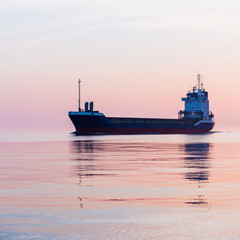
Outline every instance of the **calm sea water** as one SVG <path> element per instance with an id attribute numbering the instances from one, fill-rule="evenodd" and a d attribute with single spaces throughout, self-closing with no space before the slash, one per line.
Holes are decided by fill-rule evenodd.
<path id="1" fill-rule="evenodd" d="M 0 133 L 0 239 L 103 239 L 190 239 L 240 239 L 240 132 L 214 132 L 210 134 L 194 135 L 146 135 L 124 136 L 95 136 L 83 137 L 62 133 L 57 134 L 49 133 L 30 133 L 20 134 Z"/>

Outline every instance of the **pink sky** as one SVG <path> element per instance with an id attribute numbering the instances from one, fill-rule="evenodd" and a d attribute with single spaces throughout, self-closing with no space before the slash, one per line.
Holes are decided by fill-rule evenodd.
<path id="1" fill-rule="evenodd" d="M 20 2 L 13 0 L 0 4 L 0 21 L 6 23 L 2 26 L 0 45 L 1 54 L 0 123 L 1 130 L 58 129 L 74 130 L 73 126 L 67 115 L 68 111 L 77 110 L 77 81 L 80 76 L 82 83 L 82 102 L 94 100 L 96 108 L 107 116 L 172 117 L 177 117 L 177 112 L 184 107 L 181 99 L 194 84 L 198 73 L 203 75 L 206 88 L 209 92 L 210 108 L 215 115 L 216 124 L 216 130 L 227 129 L 240 129 L 240 113 L 236 107 L 240 99 L 239 91 L 240 87 L 239 49 L 240 35 L 239 31 L 240 21 L 239 11 L 240 5 L 237 1 L 204 1 L 198 2 L 173 0 L 168 2 L 162 1 L 106 1 L 87 1 L 83 3 L 76 1 L 42 1 L 38 4 L 28 0 Z"/>

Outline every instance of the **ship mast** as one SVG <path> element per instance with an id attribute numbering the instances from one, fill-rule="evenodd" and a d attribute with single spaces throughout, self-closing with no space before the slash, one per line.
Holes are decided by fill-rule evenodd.
<path id="1" fill-rule="evenodd" d="M 79 92 L 78 105 L 78 109 L 80 113 L 81 111 L 80 98 L 80 86 L 81 80 L 80 79 L 78 80 Z"/>
<path id="2" fill-rule="evenodd" d="M 204 78 L 199 74 L 197 75 L 198 87 L 198 91 L 200 91 L 203 87 L 203 83 L 201 83 L 201 80 Z"/>

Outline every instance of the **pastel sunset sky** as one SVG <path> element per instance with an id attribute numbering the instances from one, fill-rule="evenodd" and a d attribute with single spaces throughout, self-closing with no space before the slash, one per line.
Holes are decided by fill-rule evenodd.
<path id="1" fill-rule="evenodd" d="M 50 130 L 65 129 L 70 132 L 75 129 L 67 115 L 68 111 L 77 110 L 78 87 L 77 82 L 80 77 L 82 81 L 82 103 L 86 101 L 95 101 L 95 109 L 109 116 L 168 117 L 177 119 L 177 112 L 184 107 L 181 99 L 196 82 L 196 75 L 200 72 L 204 77 L 204 85 L 209 94 L 210 108 L 215 115 L 216 125 L 216 130 L 227 129 L 240 129 L 240 111 L 238 107 L 240 100 L 240 3 L 236 0 L 170 0 L 166 1 L 156 0 L 104 0 L 100 1 L 94 0 L 79 1 L 75 0 L 43 0 L 39 1 L 25 0 L 0 1 L 0 51 L 1 55 L 0 74 L 0 110 L 0 130 L 7 130 Z"/>

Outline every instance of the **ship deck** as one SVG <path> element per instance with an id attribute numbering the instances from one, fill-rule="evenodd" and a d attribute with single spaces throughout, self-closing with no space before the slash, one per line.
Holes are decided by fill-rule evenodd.
<path id="1" fill-rule="evenodd" d="M 200 119 L 172 119 L 152 118 L 136 118 L 116 117 L 107 117 L 108 120 L 110 124 L 114 125 L 118 125 L 139 126 L 181 126 L 192 126 L 197 123 Z"/>

